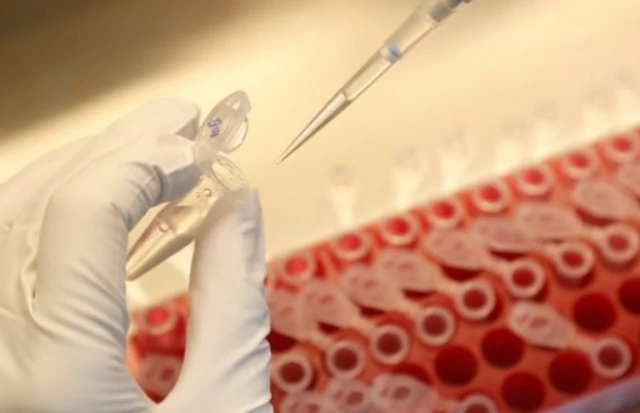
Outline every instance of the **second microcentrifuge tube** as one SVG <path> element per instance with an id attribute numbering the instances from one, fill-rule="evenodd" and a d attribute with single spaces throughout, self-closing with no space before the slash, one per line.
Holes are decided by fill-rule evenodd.
<path id="1" fill-rule="evenodd" d="M 578 208 L 590 215 L 597 218 L 610 220 L 627 219 L 640 220 L 640 210 L 637 203 L 633 198 L 604 179 L 590 179 L 592 180 L 578 182 L 574 187 L 571 193 L 571 198 Z"/>
<path id="2" fill-rule="evenodd" d="M 376 403 L 394 412 L 411 412 L 423 410 L 430 411 L 436 407 L 438 400 L 438 396 L 431 387 L 409 375 L 403 374 L 383 373 L 375 377 L 372 384 L 373 396 Z"/>
<path id="3" fill-rule="evenodd" d="M 336 214 L 340 225 L 343 229 L 348 228 L 354 225 L 355 217 L 355 211 L 358 195 L 358 190 L 356 182 L 352 172 L 345 165 L 336 165 L 330 171 L 329 177 L 328 196 Z"/>
<path id="4" fill-rule="evenodd" d="M 531 258 L 522 258 L 510 261 L 493 257 L 485 247 L 498 252 L 523 253 L 532 250 L 531 238 L 526 237 L 512 221 L 505 218 L 492 217 L 479 219 L 472 228 L 472 232 L 461 230 L 433 231 L 425 238 L 424 247 L 433 256 L 445 265 L 453 268 L 476 272 L 485 270 L 502 279 L 511 295 L 517 298 L 531 298 L 539 294 L 545 284 L 545 273 L 541 264 Z M 464 317 L 470 319 L 480 319 L 489 315 L 496 303 L 495 295 L 489 285 L 478 280 L 467 282 L 457 286 L 457 308 Z M 478 304 L 472 312 L 469 307 L 470 303 Z M 447 291 L 454 287 L 443 287 L 443 291 Z M 474 296 L 478 299 L 473 300 L 464 298 Z"/>
<path id="5" fill-rule="evenodd" d="M 620 166 L 616 174 L 616 180 L 618 184 L 628 191 L 632 193 L 635 197 L 640 198 L 640 163 L 627 163 Z"/>
<path id="6" fill-rule="evenodd" d="M 597 339 L 580 334 L 575 326 L 558 313 L 551 307 L 545 304 L 521 301 L 514 304 L 508 316 L 508 324 L 513 332 L 532 345 L 558 350 L 573 347 L 578 349 L 587 355 L 595 372 L 603 378 L 612 379 L 620 377 L 628 371 L 632 363 L 631 349 L 622 339 L 612 336 L 608 336 Z"/>
<path id="7" fill-rule="evenodd" d="M 622 72 L 617 76 L 615 88 L 615 122 L 616 130 L 622 131 L 636 126 L 640 120 L 640 86 L 638 82 L 630 72 Z"/>
<path id="8" fill-rule="evenodd" d="M 375 270 L 391 278 L 396 288 L 414 292 L 423 293 L 434 291 L 440 292 L 453 298 L 456 309 L 462 317 L 471 320 L 481 320 L 490 315 L 496 305 L 496 298 L 493 289 L 484 280 L 472 280 L 458 284 L 447 280 L 438 266 L 434 263 L 414 253 L 399 249 L 390 249 L 380 253 L 374 264 Z M 397 304 L 415 319 L 420 311 L 408 302 L 403 304 Z M 379 279 L 373 277 L 371 273 L 360 272 L 358 275 L 364 280 L 369 276 L 369 283 Z"/>
<path id="9" fill-rule="evenodd" d="M 497 157 L 493 173 L 500 175 L 512 170 L 512 169 L 525 163 L 529 159 L 525 159 L 531 151 L 531 134 L 526 125 L 522 122 L 512 122 L 507 125 L 501 136 L 497 139 L 495 151 Z"/>
<path id="10" fill-rule="evenodd" d="M 436 411 L 446 413 L 472 413 L 476 412 L 489 413 L 498 413 L 498 408 L 494 401 L 486 395 L 478 392 L 471 393 L 460 400 L 443 396 L 430 386 L 410 375 L 397 373 L 382 373 L 375 377 L 372 384 L 372 399 L 378 404 L 391 412 L 429 412 Z"/>
<path id="11" fill-rule="evenodd" d="M 469 137 L 463 130 L 459 130 L 441 139 L 438 150 L 439 158 L 439 167 L 440 171 L 439 176 L 442 183 L 442 191 L 446 193 L 453 191 L 463 185 L 467 184 L 466 178 L 475 157 L 475 150 Z"/>
<path id="12" fill-rule="evenodd" d="M 310 342 L 320 348 L 326 348 L 331 341 L 331 339 L 320 331 L 317 323 L 307 306 L 303 305 L 302 297 L 283 290 L 273 290 L 267 297 L 271 314 L 271 321 L 273 329 L 282 334 L 297 340 Z"/>
<path id="13" fill-rule="evenodd" d="M 365 370 L 367 361 L 366 349 L 355 340 L 343 339 L 332 342 L 324 351 L 325 355 L 325 365 L 331 376 L 337 379 L 355 379 Z"/>
<path id="14" fill-rule="evenodd" d="M 343 413 L 389 413 L 374 402 L 371 388 L 363 382 L 358 380 L 339 380 L 333 379 L 328 384 L 324 392 L 326 397 L 342 409 Z"/>
<path id="15" fill-rule="evenodd" d="M 311 294 L 309 289 L 298 295 L 283 291 L 271 292 L 269 297 L 272 325 L 274 330 L 289 337 L 312 344 L 324 353 L 325 366 L 336 378 L 353 378 L 359 375 L 365 367 L 366 356 L 364 348 L 356 341 L 349 339 L 336 339 L 327 335 L 320 330 L 319 322 L 339 327 L 354 326 L 360 327 L 363 335 L 368 336 L 375 327 L 355 314 L 358 310 L 350 303 L 340 299 L 339 290 L 324 289 L 316 294 Z M 311 300 L 311 305 L 307 306 L 307 300 Z"/>
<path id="16" fill-rule="evenodd" d="M 590 91 L 585 98 L 585 103 L 580 114 L 578 129 L 575 144 L 588 144 L 595 140 L 603 137 L 615 128 L 615 115 L 613 109 L 613 100 L 610 91 L 605 88 L 597 88 Z"/>
<path id="17" fill-rule="evenodd" d="M 177 356 L 161 355 L 151 355 L 144 358 L 138 368 L 136 378 L 143 387 L 158 397 L 166 397 L 170 392 L 176 383 L 182 368 L 182 362 Z"/>
<path id="18" fill-rule="evenodd" d="M 289 393 L 283 398 L 278 407 L 278 411 L 281 413 L 307 413 L 311 412 L 326 413 L 344 413 L 339 407 L 323 394 L 315 391 L 302 391 L 304 392 Z"/>
<path id="19" fill-rule="evenodd" d="M 532 161 L 539 161 L 563 149 L 567 144 L 560 127 L 559 115 L 556 105 L 551 102 L 542 102 L 534 110 L 532 123 L 531 138 Z"/>
<path id="20" fill-rule="evenodd" d="M 305 300 L 305 304 L 309 309 L 315 318 L 320 322 L 340 328 L 353 328 L 366 335 L 374 328 L 373 323 L 362 317 L 358 308 L 349 298 L 343 290 L 329 281 L 323 280 L 313 280 L 303 287 L 301 293 Z"/>
<path id="21" fill-rule="evenodd" d="M 405 210 L 427 197 L 424 191 L 424 185 L 429 170 L 427 162 L 422 153 L 417 148 L 411 148 L 400 152 L 396 157 L 394 165 L 392 169 L 392 177 L 394 182 L 395 194 L 395 205 L 400 210 Z"/>
<path id="22" fill-rule="evenodd" d="M 271 378 L 278 388 L 287 393 L 296 393 L 304 391 L 311 387 L 315 377 L 315 373 L 313 365 L 307 356 L 298 352 L 289 352 L 275 357 L 271 365 Z"/>

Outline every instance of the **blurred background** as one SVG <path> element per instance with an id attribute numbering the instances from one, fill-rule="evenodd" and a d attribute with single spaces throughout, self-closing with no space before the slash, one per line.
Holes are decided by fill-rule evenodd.
<path id="1" fill-rule="evenodd" d="M 398 188 L 394 180 L 400 163 L 422 178 L 414 202 L 437 196 L 441 191 L 468 184 L 594 137 L 597 128 L 613 130 L 629 123 L 639 110 L 640 71 L 637 54 L 640 37 L 640 3 L 636 0 L 599 1 L 571 0 L 474 0 L 422 43 L 346 112 L 281 166 L 275 166 L 276 157 L 322 105 L 418 4 L 412 0 L 289 0 L 165 1 L 153 0 L 87 2 L 70 0 L 47 2 L 10 0 L 3 2 L 0 30 L 0 180 L 8 177 L 35 157 L 69 141 L 100 130 L 117 117 L 152 99 L 174 95 L 194 100 L 205 113 L 228 93 L 241 89 L 247 92 L 253 104 L 249 139 L 233 156 L 262 196 L 267 232 L 268 255 L 275 256 L 337 232 L 341 226 L 327 194 L 331 171 L 340 166 L 352 178 L 358 194 L 353 221 L 354 226 L 397 209 Z M 142 302 L 185 288 L 191 251 L 187 249 L 144 279 L 136 300 Z"/>

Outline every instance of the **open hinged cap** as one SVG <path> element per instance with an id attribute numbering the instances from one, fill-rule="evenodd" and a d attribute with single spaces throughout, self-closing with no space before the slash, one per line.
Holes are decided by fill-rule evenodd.
<path id="1" fill-rule="evenodd" d="M 236 190 L 243 186 L 245 180 L 243 174 L 235 164 L 228 159 L 226 155 L 234 151 L 241 146 L 245 139 L 248 131 L 248 120 L 247 116 L 251 109 L 250 103 L 247 94 L 241 91 L 237 91 L 228 96 L 215 106 L 205 119 L 196 136 L 194 150 L 194 160 L 203 173 L 219 182 L 222 186 L 229 190 Z"/>

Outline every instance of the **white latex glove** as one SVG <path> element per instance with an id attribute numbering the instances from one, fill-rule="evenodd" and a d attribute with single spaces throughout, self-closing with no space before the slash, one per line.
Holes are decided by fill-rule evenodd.
<path id="1" fill-rule="evenodd" d="M 126 335 L 129 323 L 125 295 L 125 267 L 128 233 L 149 208 L 183 194 L 194 185 L 200 173 L 193 164 L 191 142 L 197 127 L 198 109 L 192 103 L 176 100 L 155 101 L 115 122 L 102 133 L 83 139 L 44 157 L 0 186 L 0 412 L 25 413 L 147 413 L 271 412 L 269 381 L 268 313 L 263 288 L 265 269 L 261 212 L 257 194 L 248 192 L 241 207 L 206 227 L 197 241 L 189 295 L 191 306 L 185 362 L 175 388 L 162 404 L 156 405 L 150 401 L 125 369 Z"/>

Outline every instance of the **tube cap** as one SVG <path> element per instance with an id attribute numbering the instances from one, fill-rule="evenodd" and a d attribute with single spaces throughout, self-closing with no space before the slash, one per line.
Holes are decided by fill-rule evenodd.
<path id="1" fill-rule="evenodd" d="M 244 179 L 242 172 L 225 156 L 241 146 L 246 137 L 248 129 L 248 121 L 247 116 L 251 109 L 250 103 L 247 94 L 241 91 L 237 91 L 228 96 L 215 106 L 205 119 L 196 136 L 194 150 L 194 158 L 195 162 L 204 174 L 219 182 L 225 188 L 233 190 L 236 185 L 242 186 Z"/>

